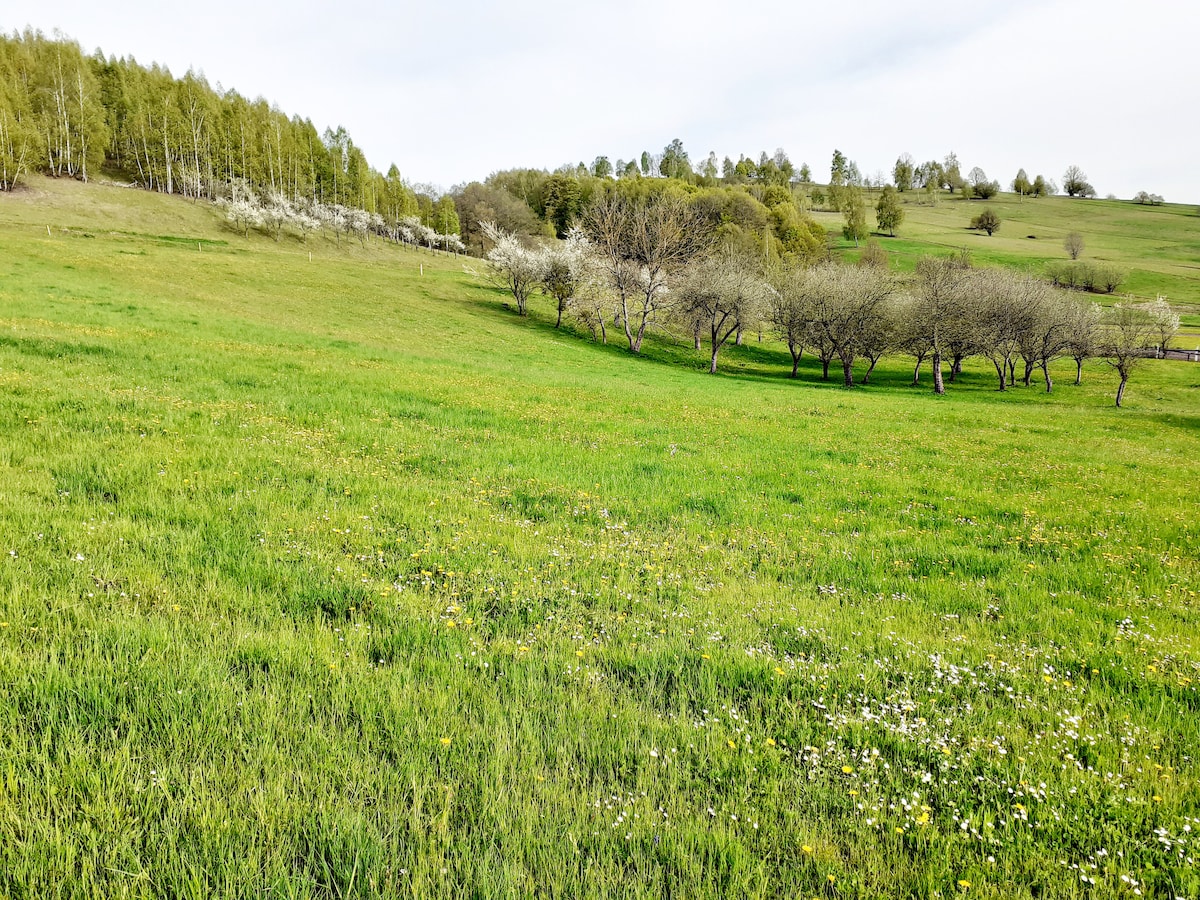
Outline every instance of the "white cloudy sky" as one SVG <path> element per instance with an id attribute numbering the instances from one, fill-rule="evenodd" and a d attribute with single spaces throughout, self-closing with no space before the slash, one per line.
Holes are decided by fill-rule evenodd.
<path id="1" fill-rule="evenodd" d="M 730 3 L 618 0 L 578 5 L 550 0 L 370 3 L 365 0 L 268 2 L 215 0 L 166 13 L 160 0 L 127 0 L 116 7 L 92 2 L 6 0 L 0 10 L 0 29 L 60 30 L 90 50 L 166 64 L 177 76 L 194 67 L 213 83 L 273 102 L 286 112 L 311 118 L 319 128 L 343 124 L 378 169 L 395 162 L 408 180 L 451 186 L 512 166 L 554 167 L 603 155 L 628 159 L 680 137 L 694 159 L 783 149 L 823 178 L 835 147 L 857 161 L 865 175 L 888 170 L 900 152 L 909 152 L 919 161 L 956 151 L 966 170 L 977 165 L 1006 185 L 1019 167 L 1060 180 L 1067 165 L 1079 164 L 1102 195 L 1152 191 L 1174 201 L 1200 202 L 1200 69 L 1196 54 L 1200 6 L 1184 0 L 1046 0 L 819 3 Z"/>

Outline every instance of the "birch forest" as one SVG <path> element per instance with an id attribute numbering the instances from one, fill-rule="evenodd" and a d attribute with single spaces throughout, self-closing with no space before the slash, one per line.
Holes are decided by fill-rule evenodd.
<path id="1" fill-rule="evenodd" d="M 288 116 L 262 98 L 251 100 L 234 91 L 215 88 L 193 71 L 178 79 L 160 65 L 143 66 L 133 59 L 84 54 L 77 42 L 29 31 L 0 36 L 0 190 L 11 190 L 32 172 L 87 180 L 103 169 L 145 189 L 216 201 L 246 194 L 359 209 L 396 222 L 422 212 L 417 195 L 403 181 L 394 165 L 386 176 L 373 169 L 343 127 L 320 132 L 309 119 Z"/>

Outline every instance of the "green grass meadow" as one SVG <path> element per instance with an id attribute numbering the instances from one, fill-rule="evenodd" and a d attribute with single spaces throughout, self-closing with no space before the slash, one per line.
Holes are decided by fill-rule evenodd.
<path id="1" fill-rule="evenodd" d="M 213 208 L 148 193 L 35 179 L 30 190 L 0 198 L 0 898 L 733 897 L 1200 898 L 1200 365 L 1149 360 L 1132 375 L 1123 410 L 1112 407 L 1117 378 L 1101 363 L 1056 369 L 1057 386 L 995 391 L 989 364 L 973 360 L 943 398 L 911 382 L 911 362 L 886 359 L 863 388 L 823 383 L 811 358 L 792 382 L 786 350 L 769 340 L 722 352 L 720 375 L 705 375 L 706 355 L 666 340 L 649 341 L 644 359 L 554 327 L 544 299 L 523 320 L 473 269 L 479 262 L 382 246 L 238 236 L 222 227 Z M 1153 256 L 1129 285 L 1200 303 L 1171 258 Z M 910 213 L 902 241 L 931 235 L 946 205 Z M 1191 221 L 1160 241 L 1196 262 Z M 1003 217 L 997 255 L 1029 233 Z"/>
<path id="2" fill-rule="evenodd" d="M 1085 239 L 1081 261 L 1115 266 L 1128 274 L 1116 297 L 1093 295 L 1097 302 L 1107 304 L 1128 294 L 1143 300 L 1165 295 L 1181 314 L 1183 326 L 1175 345 L 1192 349 L 1200 347 L 1200 208 L 1194 205 L 1169 204 L 1153 207 L 1115 200 L 1084 200 L 1065 197 L 1031 198 L 1003 192 L 987 202 L 941 193 L 936 206 L 926 205 L 920 192 L 907 192 L 900 195 L 905 217 L 895 236 L 873 235 L 890 254 L 896 269 L 911 270 L 922 254 L 946 254 L 966 247 L 977 265 L 1010 265 L 1042 276 L 1048 265 L 1070 259 L 1062 244 L 1067 234 L 1077 232 Z M 1000 229 L 992 236 L 969 228 L 970 221 L 985 208 L 993 209 L 1001 220 Z M 838 247 L 849 252 L 854 245 L 841 239 L 842 215 L 834 213 L 815 213 L 815 217 L 838 238 Z M 873 227 L 877 193 L 867 193 L 869 223 Z"/>

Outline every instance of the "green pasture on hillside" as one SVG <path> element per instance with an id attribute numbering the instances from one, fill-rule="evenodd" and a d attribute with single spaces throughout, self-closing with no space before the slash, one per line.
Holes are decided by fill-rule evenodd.
<path id="1" fill-rule="evenodd" d="M 0 897 L 674 897 L 1200 897 L 1200 586 L 1200 365 L 1149 360 L 1133 374 L 1123 410 L 1112 407 L 1116 377 L 1098 362 L 1076 388 L 1069 360 L 1050 395 L 1039 385 L 999 393 L 977 360 L 942 398 L 912 381 L 908 359 L 885 360 L 865 388 L 822 383 L 811 359 L 792 382 L 785 349 L 767 339 L 723 352 L 721 375 L 705 375 L 706 355 L 662 338 L 641 358 L 554 327 L 544 299 L 521 320 L 470 260 L 311 237 L 308 243 L 233 235 L 209 206 L 130 190 L 33 179 L 31 190 L 0 198 Z M 949 204 L 910 213 L 900 242 L 937 239 Z M 1138 265 L 1187 300 L 1167 251 Z M 1006 214 L 997 249 L 1026 239 Z M 1036 243 L 1053 257 L 1058 239 L 1047 227 Z"/>
<path id="2" fill-rule="evenodd" d="M 1068 233 L 1077 232 L 1085 239 L 1081 260 L 1115 266 L 1129 274 L 1118 293 L 1146 300 L 1163 294 L 1180 310 L 1185 324 L 1179 346 L 1200 347 L 1200 209 L 1193 205 L 1169 204 L 1154 207 L 1116 200 L 1087 200 L 1064 197 L 1029 198 L 1003 192 L 988 202 L 941 194 L 936 206 L 926 205 L 921 192 L 906 192 L 901 195 L 905 217 L 895 236 L 873 235 L 891 255 L 897 268 L 911 270 L 920 256 L 929 253 L 947 254 L 966 247 L 977 265 L 1010 265 L 1042 276 L 1048 265 L 1069 259 L 1062 242 Z M 969 228 L 971 220 L 985 208 L 993 209 L 1001 219 L 1000 229 L 992 236 Z M 838 238 L 840 247 L 853 250 L 853 243 L 841 240 L 842 215 L 817 212 L 813 216 Z M 869 225 L 875 227 L 874 208 L 879 194 L 867 193 Z M 1111 303 L 1114 298 L 1095 295 L 1098 302 Z"/>

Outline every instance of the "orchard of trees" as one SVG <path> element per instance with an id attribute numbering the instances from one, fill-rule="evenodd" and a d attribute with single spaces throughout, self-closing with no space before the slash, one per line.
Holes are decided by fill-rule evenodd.
<path id="1" fill-rule="evenodd" d="M 1040 371 L 1049 391 L 1052 360 L 1106 358 L 1121 375 L 1118 406 L 1131 368 L 1153 347 L 1164 348 L 1179 323 L 1164 300 L 1149 304 L 1119 303 L 1108 312 L 1056 286 L 1115 293 L 1124 274 L 1077 260 L 1082 244 L 1066 246 L 1073 261 L 1051 268 L 1051 284 L 1012 272 L 972 268 L 964 258 L 925 258 L 907 280 L 889 273 L 887 252 L 869 242 L 858 267 L 836 263 L 826 230 L 809 214 L 813 208 L 843 213 L 843 235 L 857 244 L 868 237 L 866 191 L 879 191 L 874 213 L 879 232 L 894 235 L 905 219 L 900 194 L 918 192 L 919 202 L 937 203 L 940 191 L 986 201 L 1001 189 L 979 166 L 964 176 L 956 154 L 920 163 L 903 153 L 890 174 L 864 175 L 855 161 L 835 149 L 826 186 L 816 185 L 807 162 L 796 167 L 781 148 L 769 155 L 692 159 L 680 140 L 627 160 L 602 156 L 554 171 L 512 169 L 443 193 L 410 187 L 393 164 L 385 176 L 372 168 L 343 128 L 319 131 L 310 121 L 211 85 L 192 71 L 177 79 L 160 66 L 84 53 L 75 42 L 30 32 L 0 36 L 0 190 L 11 190 L 31 172 L 88 180 L 102 169 L 151 190 L 219 203 L 232 229 L 299 238 L 318 231 L 363 242 L 375 235 L 417 246 L 483 255 L 523 315 L 535 290 L 555 300 L 558 326 L 569 315 L 600 341 L 616 327 L 636 354 L 652 329 L 679 334 L 699 349 L 707 340 L 712 373 L 725 345 L 770 329 L 789 347 L 794 377 L 804 351 L 818 358 L 825 378 L 836 360 L 846 386 L 854 385 L 856 364 L 865 384 L 882 354 L 901 353 L 915 358 L 914 383 L 928 361 L 937 393 L 956 380 L 967 357 L 990 359 L 1002 391 Z M 1057 193 L 1055 181 L 1020 170 L 1010 184 L 1015 193 L 1037 197 Z M 1086 174 L 1074 164 L 1064 173 L 1063 190 L 1072 197 L 1096 196 Z M 971 223 L 992 235 L 1000 220 L 986 207 Z M 1161 197 L 1142 192 L 1137 203 L 1162 203 Z"/>
<path id="2" fill-rule="evenodd" d="M 1116 402 L 1120 405 L 1129 375 L 1139 360 L 1166 346 L 1180 322 L 1162 297 L 1151 303 L 1119 303 L 1108 310 L 1032 276 L 1004 269 L 973 268 L 967 255 L 922 258 L 912 277 L 896 276 L 872 253 L 865 264 L 850 265 L 820 256 L 750 254 L 722 236 L 720 225 L 707 219 L 704 198 L 668 191 L 633 197 L 611 187 L 592 196 L 563 243 L 535 247 L 491 221 L 481 227 L 492 245 L 487 254 L 495 280 L 514 297 L 519 314 L 527 314 L 529 297 L 538 289 L 556 301 L 558 325 L 570 314 L 598 340 L 607 341 L 609 325 L 621 330 L 632 353 L 640 353 L 648 331 L 659 330 L 701 349 L 707 340 L 710 372 L 717 372 L 720 350 L 745 334 L 769 331 L 789 347 L 794 378 L 805 351 L 816 357 L 827 380 L 832 363 L 840 366 L 844 386 L 854 386 L 857 365 L 866 384 L 880 358 L 889 353 L 914 359 L 913 384 L 919 383 L 922 367 L 930 366 L 934 392 L 941 393 L 960 376 L 965 359 L 982 358 L 992 363 L 1001 392 L 1019 383 L 1027 387 L 1038 372 L 1047 392 L 1054 388 L 1049 366 L 1057 359 L 1074 359 L 1078 385 L 1085 359 L 1106 358 L 1121 377 Z"/>

